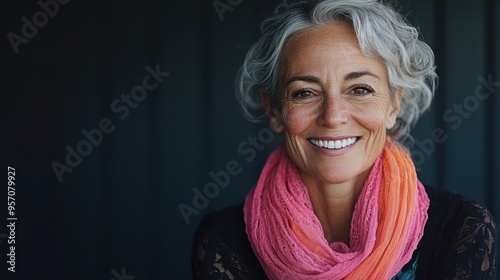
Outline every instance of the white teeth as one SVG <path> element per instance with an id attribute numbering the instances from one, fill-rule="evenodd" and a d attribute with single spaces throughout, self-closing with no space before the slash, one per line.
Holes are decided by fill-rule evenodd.
<path id="1" fill-rule="evenodd" d="M 332 141 L 328 141 L 328 147 L 327 148 L 331 149 L 336 148 L 334 146 L 334 142 Z"/>
<path id="2" fill-rule="evenodd" d="M 341 146 L 341 142 L 342 141 L 338 140 L 336 141 L 335 142 L 335 149 L 339 149 Z"/>
<path id="3" fill-rule="evenodd" d="M 333 149 L 339 149 L 344 148 L 355 143 L 358 139 L 359 138 L 354 137 L 340 140 L 332 141 L 322 140 L 310 139 L 309 141 L 314 145 L 322 148 Z"/>

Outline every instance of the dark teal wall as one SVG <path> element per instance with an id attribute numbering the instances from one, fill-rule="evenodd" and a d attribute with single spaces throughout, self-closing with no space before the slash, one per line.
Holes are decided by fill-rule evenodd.
<path id="1" fill-rule="evenodd" d="M 2 137 L 2 169 L 11 164 L 17 171 L 17 279 L 111 279 L 124 268 L 127 275 L 134 275 L 138 279 L 190 279 L 191 242 L 195 229 L 204 214 L 242 201 L 256 181 L 260 170 L 269 152 L 280 143 L 280 136 L 269 134 L 266 124 L 253 125 L 245 120 L 234 97 L 234 78 L 248 48 L 257 38 L 259 24 L 279 1 L 231 1 L 235 6 L 220 19 L 211 0 L 191 2 L 171 1 L 74 1 L 59 6 L 59 11 L 15 53 L 6 35 L 11 32 L 21 35 L 24 15 L 30 20 L 42 8 L 34 1 L 10 2 L 2 11 L 0 64 L 3 70 L 0 86 Z M 414 138 L 428 148 L 414 147 L 421 181 L 462 194 L 485 204 L 498 218 L 500 199 L 500 113 L 499 85 L 493 85 L 488 99 L 478 101 L 475 89 L 482 86 L 478 77 L 500 81 L 500 20 L 500 4 L 495 0 L 469 1 L 393 1 L 421 31 L 423 37 L 435 51 L 440 82 L 435 101 L 413 131 Z M 55 161 L 66 165 L 67 145 L 74 149 L 85 138 L 81 131 L 96 129 L 105 117 L 110 120 L 115 130 L 104 135 L 100 143 L 59 181 L 51 165 Z M 228 163 L 233 171 L 226 186 L 186 222 L 178 209 L 181 204 L 193 206 L 194 191 L 216 181 L 209 174 L 226 170 Z M 143 84 L 147 66 L 155 68 L 157 64 L 162 71 L 170 74 L 127 114 L 120 96 Z M 448 137 L 443 144 L 430 140 L 435 129 L 442 129 Z M 0 235 L 0 260 L 4 261 L 6 240 Z M 465 106 L 467 118 L 454 112 L 454 104 Z M 252 145 L 253 136 L 259 142 Z"/>

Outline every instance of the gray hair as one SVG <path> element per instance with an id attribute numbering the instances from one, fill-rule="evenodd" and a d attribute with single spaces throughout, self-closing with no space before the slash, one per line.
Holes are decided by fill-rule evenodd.
<path id="1" fill-rule="evenodd" d="M 299 31 L 337 22 L 347 23 L 353 27 L 359 42 L 362 52 L 366 55 L 379 57 L 385 64 L 387 69 L 392 98 L 399 87 L 405 90 L 395 126 L 386 132 L 393 139 L 401 143 L 409 136 L 410 127 L 430 105 L 437 82 L 434 63 L 434 55 L 429 46 L 418 38 L 419 34 L 416 28 L 409 25 L 405 18 L 388 5 L 375 0 L 336 0 L 302 1 L 291 4 L 285 2 L 276 8 L 274 15 L 263 22 L 261 28 L 262 36 L 250 49 L 238 74 L 236 86 L 237 97 L 247 118 L 255 122 L 265 118 L 259 93 L 263 89 L 270 94 L 272 104 L 278 104 L 279 95 L 275 93 L 277 86 L 277 75 L 281 54 L 289 38 Z"/>

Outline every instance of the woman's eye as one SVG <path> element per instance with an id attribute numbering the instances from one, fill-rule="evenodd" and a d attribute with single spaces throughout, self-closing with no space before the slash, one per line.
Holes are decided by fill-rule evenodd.
<path id="1" fill-rule="evenodd" d="M 367 95 L 373 93 L 373 90 L 371 88 L 365 87 L 357 87 L 351 91 L 351 93 L 358 96 L 362 96 Z"/>
<path id="2" fill-rule="evenodd" d="M 311 91 L 307 90 L 300 90 L 302 91 L 295 92 L 293 95 L 294 98 L 304 99 L 305 98 L 312 97 L 314 95 Z"/>

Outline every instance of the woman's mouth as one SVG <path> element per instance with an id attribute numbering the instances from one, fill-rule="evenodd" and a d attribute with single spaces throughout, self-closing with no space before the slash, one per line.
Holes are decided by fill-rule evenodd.
<path id="1" fill-rule="evenodd" d="M 336 140 L 328 140 L 308 139 L 309 142 L 315 146 L 327 149 L 335 150 L 344 148 L 353 144 L 360 138 L 358 137 L 353 137 L 349 138 Z"/>

